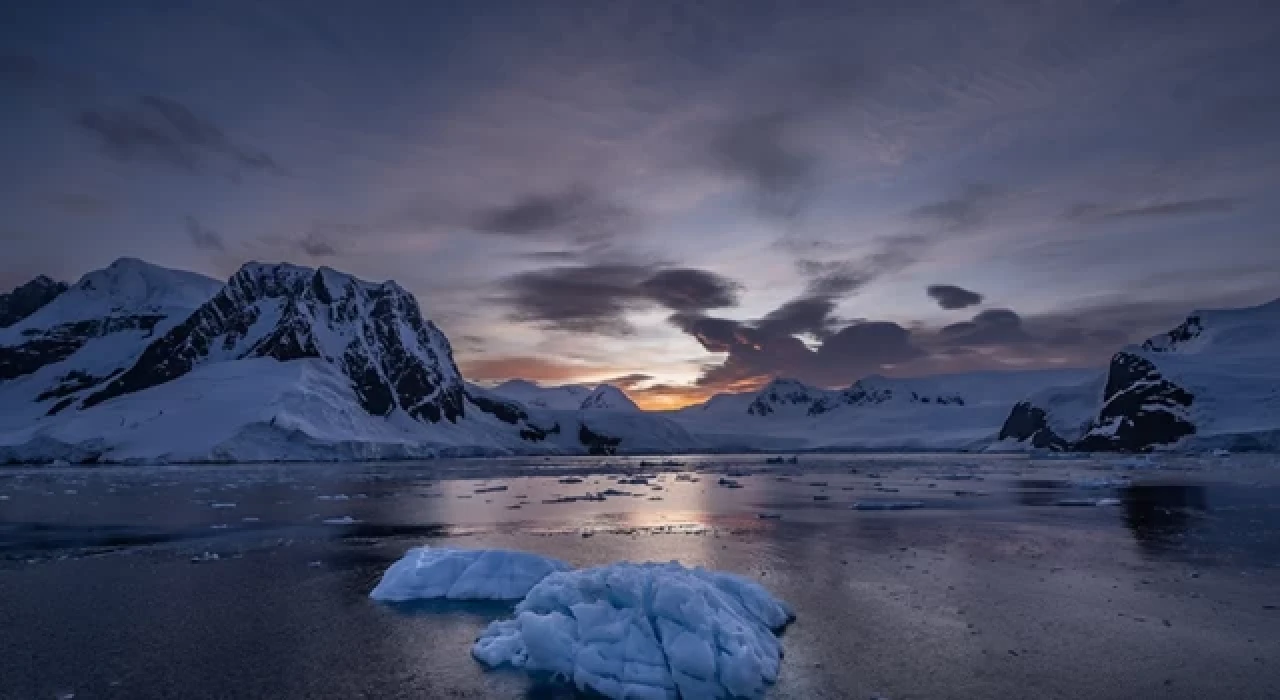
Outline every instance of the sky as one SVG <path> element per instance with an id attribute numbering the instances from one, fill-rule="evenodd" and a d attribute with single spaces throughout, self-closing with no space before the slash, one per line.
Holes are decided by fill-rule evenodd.
<path id="1" fill-rule="evenodd" d="M 401 283 L 450 338 L 465 377 L 487 383 L 519 376 L 548 384 L 612 380 L 649 409 L 679 406 L 783 376 L 835 388 L 865 376 L 1101 365 L 1119 347 L 1165 329 L 1194 309 L 1250 305 L 1280 296 L 1280 5 L 1267 1 L 808 0 L 414 1 L 46 2 L 0 8 L 0 209 L 0 289 L 43 274 L 71 281 L 124 255 L 225 279 L 247 260 L 286 261 Z"/>

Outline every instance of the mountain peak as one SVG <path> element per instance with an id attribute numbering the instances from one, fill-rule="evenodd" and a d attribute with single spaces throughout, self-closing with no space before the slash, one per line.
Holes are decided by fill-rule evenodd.
<path id="1" fill-rule="evenodd" d="M 580 405 L 580 409 L 588 410 L 640 411 L 639 407 L 621 390 L 611 385 L 603 384 L 593 389 Z"/>
<path id="2" fill-rule="evenodd" d="M 204 363 L 261 357 L 287 361 L 309 358 L 321 359 L 337 367 L 350 379 L 362 407 L 373 416 L 387 416 L 397 409 L 422 422 L 455 421 L 462 416 L 465 391 L 445 335 L 422 317 L 415 299 L 393 283 L 373 284 L 327 268 L 316 270 L 294 265 L 251 262 L 241 267 L 222 289 L 185 321 L 147 347 L 134 366 L 84 402 L 86 407 L 121 395 L 136 392 L 176 379 Z"/>
<path id="3" fill-rule="evenodd" d="M 825 395 L 826 391 L 806 384 L 796 379 L 779 377 L 772 380 L 759 391 L 747 409 L 748 414 L 762 416 L 769 415 L 780 411 L 789 413 L 800 412 L 807 413 L 811 405 Z"/>

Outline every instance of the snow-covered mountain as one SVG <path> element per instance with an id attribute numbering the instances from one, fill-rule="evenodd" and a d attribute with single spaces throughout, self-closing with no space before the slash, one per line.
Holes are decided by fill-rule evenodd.
<path id="1" fill-rule="evenodd" d="M 163 268 L 125 257 L 102 269 L 86 274 L 70 289 L 41 277 L 7 296 L 11 299 L 20 292 L 40 289 L 47 299 L 0 332 L 0 429 L 28 423 L 39 417 L 59 413 L 132 364 L 152 337 L 165 333 L 211 297 L 220 286 L 216 281 L 193 273 Z"/>
<path id="2" fill-rule="evenodd" d="M 511 379 L 490 389 L 494 394 L 523 404 L 528 407 L 558 410 L 574 410 L 580 408 L 583 402 L 592 392 L 592 388 L 584 385 L 569 385 L 545 387 L 529 381 L 520 379 Z"/>
<path id="3" fill-rule="evenodd" d="M 899 379 L 871 375 L 844 389 L 822 389 L 791 379 L 775 379 L 753 395 L 717 395 L 704 404 L 672 412 L 673 418 L 714 445 L 747 449 L 965 449 L 981 447 L 995 439 L 1000 423 L 1019 399 L 1041 388 L 1086 377 L 1089 370 L 1041 370 L 1013 372 L 984 372 Z"/>
<path id="4" fill-rule="evenodd" d="M 603 384 L 595 388 L 584 398 L 579 407 L 581 410 L 606 411 L 640 412 L 639 407 L 621 390 L 611 385 Z"/>
<path id="5" fill-rule="evenodd" d="M 1277 449 L 1280 443 L 1280 304 L 1280 300 L 1252 308 L 1194 312 L 1178 327 L 1114 354 L 1107 371 L 1080 383 L 1046 389 L 1017 404 L 1001 429 L 1001 443 L 1061 450 L 1102 451 L 1114 450 L 1139 451 L 1166 447 L 1248 449 Z"/>
<path id="6" fill-rule="evenodd" d="M 903 379 L 870 376 L 842 389 L 824 389 L 778 378 L 754 394 L 718 395 L 700 406 L 660 413 L 642 411 L 616 386 L 545 387 L 518 380 L 487 389 L 463 381 L 445 335 L 423 315 L 415 298 L 393 282 L 370 283 L 331 269 L 248 263 L 225 283 L 127 258 L 85 276 L 71 287 L 40 277 L 0 299 L 0 461 L 148 461 L 361 459 L 461 455 L 828 449 L 1012 449 L 1143 450 L 1159 446 L 1243 449 L 1280 449 L 1280 301 L 1249 309 L 1197 312 L 1173 330 L 1115 354 L 1108 369 L 983 372 Z"/>
<path id="7" fill-rule="evenodd" d="M 199 276 L 124 259 L 94 274 L 1 334 L 0 359 L 13 375 L 0 379 L 0 460 L 232 460 L 374 458 L 436 455 L 690 449 L 698 442 L 664 417 L 606 411 L 587 421 L 573 411 L 533 408 L 463 383 L 445 335 L 422 315 L 414 297 L 393 282 L 373 284 L 333 270 L 249 263 L 222 285 Z"/>

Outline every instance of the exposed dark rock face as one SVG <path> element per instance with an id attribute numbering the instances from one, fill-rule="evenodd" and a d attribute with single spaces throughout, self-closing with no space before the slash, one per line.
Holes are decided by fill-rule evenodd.
<path id="1" fill-rule="evenodd" d="M 164 319 L 164 315 L 142 314 L 143 315 L 116 316 L 60 324 L 47 329 L 25 329 L 22 334 L 24 340 L 20 345 L 0 346 L 0 381 L 12 379 L 33 373 L 44 367 L 64 360 L 79 350 L 90 340 L 121 331 L 138 330 L 150 333 L 158 323 Z"/>
<path id="2" fill-rule="evenodd" d="M 393 283 L 371 285 L 324 268 L 315 271 L 292 266 L 248 264 L 235 274 L 224 288 L 186 320 L 147 347 L 133 367 L 84 402 L 86 407 L 179 378 L 206 360 L 219 359 L 271 358 L 282 361 L 319 357 L 337 366 L 350 379 L 362 407 L 372 415 L 385 416 L 397 407 L 419 421 L 434 423 L 444 419 L 454 422 L 464 415 L 465 395 L 446 337 L 430 322 L 423 319 L 415 298 Z"/>
<path id="3" fill-rule="evenodd" d="M 68 289 L 68 285 L 62 282 L 56 282 L 43 274 L 18 287 L 8 294 L 0 294 L 0 328 L 7 328 L 30 316 L 53 300 Z"/>
<path id="4" fill-rule="evenodd" d="M 1165 378 L 1151 361 L 1132 353 L 1120 352 L 1113 356 L 1104 393 L 1104 402 L 1097 419 L 1074 448 L 1086 451 L 1145 451 L 1157 445 L 1170 444 L 1196 431 L 1187 411 L 1195 399 L 1190 392 Z"/>
<path id="5" fill-rule="evenodd" d="M 94 386 L 118 374 L 122 370 L 118 370 L 105 377 L 97 377 L 81 370 L 72 370 L 57 379 L 57 385 L 39 394 L 36 398 L 36 402 L 41 402 L 54 398 L 61 398 L 69 396 Z"/>
<path id="6" fill-rule="evenodd" d="M 1068 441 L 1057 435 L 1048 424 L 1047 415 L 1043 409 L 1024 401 L 1015 405 L 1001 429 L 999 436 L 1000 440 L 1012 439 L 1025 442 L 1029 440 L 1031 445 L 1036 448 L 1063 451 L 1070 448 Z"/>
<path id="7" fill-rule="evenodd" d="M 588 453 L 592 455 L 615 455 L 622 439 L 594 432 L 584 423 L 580 423 L 579 442 L 588 449 Z"/>
<path id="8" fill-rule="evenodd" d="M 759 392 L 747 409 L 748 415 L 767 416 L 786 406 L 807 406 L 806 415 L 819 416 L 846 406 L 874 406 L 895 400 L 895 389 L 881 384 L 887 380 L 880 378 L 871 378 L 867 380 L 859 380 L 846 389 L 836 391 L 810 387 L 795 380 L 776 379 Z M 966 401 L 961 396 L 952 394 L 942 395 L 923 395 L 913 390 L 900 395 L 900 400 L 913 403 L 952 406 L 964 406 Z"/>
<path id="9" fill-rule="evenodd" d="M 523 421 L 527 421 L 529 417 L 526 411 L 517 403 L 493 399 L 474 393 L 467 393 L 467 399 L 483 412 L 488 413 L 509 424 L 515 425 Z"/>
<path id="10" fill-rule="evenodd" d="M 785 405 L 812 405 L 817 399 L 806 385 L 790 380 L 774 380 L 762 390 L 748 407 L 747 413 L 751 415 L 762 416 L 770 415 L 776 411 L 776 406 Z"/>
<path id="11" fill-rule="evenodd" d="M 543 429 L 533 425 L 527 427 L 520 430 L 519 434 L 522 439 L 531 442 L 539 442 L 546 439 L 549 435 L 560 434 L 560 427 L 559 423 L 555 423 L 550 429 Z"/>
<path id="12" fill-rule="evenodd" d="M 1153 352 L 1174 352 L 1182 345 L 1198 337 L 1204 330 L 1202 318 L 1198 315 L 1191 315 L 1183 323 L 1166 333 L 1152 337 L 1144 342 L 1142 347 L 1144 351 Z"/>

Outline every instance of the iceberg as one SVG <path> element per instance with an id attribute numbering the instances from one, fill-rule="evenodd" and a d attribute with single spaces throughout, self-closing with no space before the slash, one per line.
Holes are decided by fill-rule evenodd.
<path id="1" fill-rule="evenodd" d="M 486 667 L 510 666 L 533 672 L 546 672 L 569 679 L 579 688 L 613 698 L 641 699 L 712 698 L 758 698 L 777 678 L 783 649 L 776 635 L 795 617 L 788 606 L 757 584 L 739 576 L 683 566 L 677 563 L 625 563 L 554 573 L 541 580 L 514 609 L 515 618 L 492 622 L 472 647 L 472 655 Z"/>
<path id="2" fill-rule="evenodd" d="M 567 571 L 571 568 L 562 561 L 524 552 L 501 550 L 476 550 L 430 547 L 413 547 L 399 560 L 390 566 L 370 595 L 372 599 L 388 602 L 402 602 L 426 599 L 475 600 L 520 600 L 540 581 L 551 573 Z"/>

